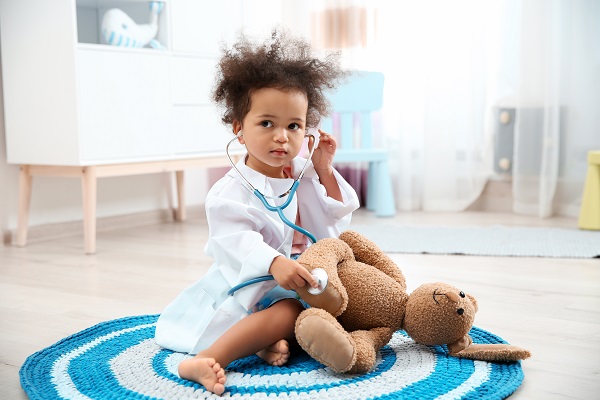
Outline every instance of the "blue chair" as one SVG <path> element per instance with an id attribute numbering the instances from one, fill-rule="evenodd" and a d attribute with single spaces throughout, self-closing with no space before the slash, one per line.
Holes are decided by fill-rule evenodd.
<path id="1" fill-rule="evenodd" d="M 372 126 L 372 113 L 381 109 L 383 100 L 384 75 L 378 72 L 356 71 L 348 79 L 346 83 L 340 86 L 333 92 L 329 93 L 328 98 L 331 103 L 333 112 L 331 118 L 323 118 L 321 122 L 321 129 L 328 133 L 332 133 L 339 139 L 338 148 L 335 158 L 335 163 L 368 162 L 366 206 L 368 210 L 374 211 L 377 217 L 387 217 L 395 215 L 395 203 L 388 163 L 388 154 L 385 148 L 374 148 Z M 332 122 L 339 117 L 339 125 Z"/>

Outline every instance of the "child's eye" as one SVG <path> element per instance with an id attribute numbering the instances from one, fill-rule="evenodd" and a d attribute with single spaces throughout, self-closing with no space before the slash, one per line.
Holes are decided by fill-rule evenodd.
<path id="1" fill-rule="evenodd" d="M 273 126 L 273 123 L 270 121 L 266 120 L 261 122 L 261 126 L 266 127 L 264 128 L 269 128 Z"/>
<path id="2" fill-rule="evenodd" d="M 287 127 L 292 130 L 297 130 L 301 129 L 300 125 L 296 123 L 292 123 Z"/>

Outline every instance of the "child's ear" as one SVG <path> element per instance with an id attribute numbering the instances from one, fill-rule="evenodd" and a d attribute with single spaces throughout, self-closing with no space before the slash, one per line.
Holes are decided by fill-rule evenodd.
<path id="1" fill-rule="evenodd" d="M 234 133 L 237 137 L 240 144 L 244 144 L 242 129 L 242 125 L 241 124 L 238 120 L 234 120 L 232 124 L 233 131 Z"/>

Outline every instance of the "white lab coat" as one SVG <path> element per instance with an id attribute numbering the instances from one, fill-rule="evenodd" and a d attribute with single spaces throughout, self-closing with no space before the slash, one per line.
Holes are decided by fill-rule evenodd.
<path id="1" fill-rule="evenodd" d="M 212 187 L 207 196 L 205 205 L 209 229 L 209 237 L 204 252 L 215 260 L 213 265 L 201 279 L 186 289 L 171 303 L 166 307 L 157 322 L 155 338 L 159 346 L 175 351 L 195 354 L 209 346 L 228 329 L 248 314 L 248 310 L 277 284 L 272 280 L 251 285 L 239 290 L 232 296 L 227 295 L 227 291 L 236 285 L 256 277 L 267 275 L 272 260 L 279 255 L 290 256 L 294 230 L 282 222 L 277 213 L 267 210 L 259 199 L 245 187 L 243 181 L 233 168 Z M 355 191 L 341 176 L 338 172 L 334 172 L 343 197 L 342 203 L 326 196 L 325 189 L 320 182 L 310 161 L 293 200 L 284 211 L 285 216 L 292 222 L 296 221 L 296 213 L 300 210 L 301 225 L 318 239 L 337 236 L 349 226 L 352 214 L 360 205 Z M 244 157 L 236 165 L 245 178 L 264 195 L 276 196 L 288 191 L 294 180 L 269 178 L 246 166 Z M 292 175 L 297 177 L 306 160 L 298 157 L 292 161 Z M 276 201 L 269 200 L 271 204 L 283 204 L 288 197 Z"/>

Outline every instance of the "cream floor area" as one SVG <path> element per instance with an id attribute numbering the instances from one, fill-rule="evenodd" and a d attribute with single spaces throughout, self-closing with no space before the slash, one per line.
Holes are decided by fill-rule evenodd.
<path id="1" fill-rule="evenodd" d="M 184 223 L 167 223 L 102 232 L 98 236 L 98 253 L 92 257 L 84 255 L 80 235 L 34 243 L 25 248 L 0 247 L 0 399 L 26 399 L 20 387 L 18 371 L 27 356 L 71 334 L 103 321 L 126 316 L 158 313 L 178 292 L 201 276 L 211 264 L 202 251 L 207 235 L 206 221 L 196 217 Z M 499 335 L 509 342 L 531 350 L 533 357 L 523 362 L 524 382 L 511 399 L 598 399 L 600 395 L 600 259 L 563 259 L 392 254 L 393 258 L 406 275 L 410 291 L 423 282 L 446 281 L 475 296 L 480 304 L 474 325 Z M 396 216 L 395 221 L 408 224 L 447 225 L 472 225 L 503 224 L 507 225 L 576 227 L 576 221 L 571 219 L 553 219 L 543 220 L 509 214 L 468 212 L 453 214 L 409 213 Z M 354 224 L 391 222 L 375 218 L 372 214 L 361 210 L 355 214 Z"/>

